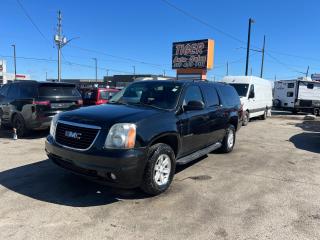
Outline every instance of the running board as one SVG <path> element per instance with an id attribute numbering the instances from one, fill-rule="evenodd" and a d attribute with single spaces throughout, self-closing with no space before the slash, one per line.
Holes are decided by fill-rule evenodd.
<path id="1" fill-rule="evenodd" d="M 185 164 L 186 164 L 203 156 L 221 147 L 223 145 L 219 142 L 217 143 L 216 143 L 203 149 L 202 149 L 191 154 L 176 160 L 176 164 L 180 165 Z"/>

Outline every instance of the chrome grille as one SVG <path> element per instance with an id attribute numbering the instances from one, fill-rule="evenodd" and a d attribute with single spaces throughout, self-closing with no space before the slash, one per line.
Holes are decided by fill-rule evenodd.
<path id="1" fill-rule="evenodd" d="M 89 125 L 62 121 L 58 121 L 56 129 L 56 133 L 55 138 L 57 143 L 68 148 L 79 150 L 86 150 L 90 148 L 93 144 L 100 130 L 100 127 Z"/>

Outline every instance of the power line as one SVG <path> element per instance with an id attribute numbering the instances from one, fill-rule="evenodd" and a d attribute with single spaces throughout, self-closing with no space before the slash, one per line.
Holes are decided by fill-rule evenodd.
<path id="1" fill-rule="evenodd" d="M 15 58 L 27 60 L 41 61 L 55 63 L 57 62 L 57 60 L 44 58 L 26 57 L 22 56 L 18 56 Z M 66 61 L 66 62 L 62 64 L 67 65 L 71 66 L 72 65 L 87 68 L 93 69 L 96 67 L 88 65 L 74 62 Z M 121 70 L 116 69 L 108 68 L 99 67 L 98 69 L 103 70 L 107 70 L 119 73 L 130 74 L 132 74 L 132 72 Z M 13 58 L 13 56 L 5 55 L 0 55 L 0 57 L 7 58 Z"/>
<path id="2" fill-rule="evenodd" d="M 161 1 L 172 8 L 178 11 L 186 16 L 187 16 L 200 23 L 203 25 L 204 25 L 229 38 L 234 40 L 235 41 L 246 44 L 246 42 L 240 39 L 232 34 L 226 32 L 212 25 L 196 16 L 195 16 L 188 12 L 178 7 L 170 2 L 166 0 L 159 0 Z"/>
<path id="3" fill-rule="evenodd" d="M 287 64 L 282 62 L 282 61 L 279 60 L 275 57 L 269 53 L 266 52 L 266 54 L 276 62 L 281 65 L 285 67 L 289 70 L 297 73 L 304 73 L 300 71 Z"/>
<path id="4" fill-rule="evenodd" d="M 17 2 L 19 6 L 22 10 L 25 15 L 29 20 L 31 23 L 43 38 L 44 39 L 50 43 L 51 46 L 51 42 L 49 40 L 43 33 L 34 21 L 26 9 L 22 4 L 20 1 L 21 0 L 16 0 L 16 2 Z M 54 48 L 54 45 L 53 46 Z"/>
<path id="5" fill-rule="evenodd" d="M 107 56 L 124 60 L 131 62 L 134 62 L 146 65 L 148 65 L 161 68 L 162 70 L 164 66 L 170 66 L 168 65 L 160 64 L 147 62 L 136 59 L 124 57 L 110 54 L 100 51 L 76 46 L 75 47 L 74 45 L 70 47 L 76 48 L 83 51 L 90 52 Z"/>
<path id="6" fill-rule="evenodd" d="M 232 34 L 224 31 L 214 26 L 194 15 L 182 9 L 177 6 L 166 0 L 159 0 L 161 1 L 170 7 L 178 11 L 186 16 L 191 18 L 192 19 L 203 25 L 204 25 L 229 38 L 239 42 L 242 43 L 246 44 L 248 43 L 238 38 Z M 272 50 L 268 50 L 268 52 L 281 55 L 297 58 L 302 59 L 320 62 L 320 59 L 313 58 L 309 57 L 301 56 L 292 54 L 284 53 L 277 51 Z M 281 65 L 286 65 L 288 64 L 281 63 Z M 265 54 L 267 54 L 267 51 L 265 51 Z M 278 60 L 275 61 L 279 62 Z"/>

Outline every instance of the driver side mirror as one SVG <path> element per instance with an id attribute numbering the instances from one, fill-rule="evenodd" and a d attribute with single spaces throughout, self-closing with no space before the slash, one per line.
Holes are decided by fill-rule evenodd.
<path id="1" fill-rule="evenodd" d="M 202 110 L 204 109 L 204 103 L 201 101 L 190 101 L 187 103 L 188 104 L 183 107 L 184 111 Z"/>
<path id="2" fill-rule="evenodd" d="M 252 91 L 249 93 L 249 98 L 248 96 L 249 100 L 251 98 L 255 98 L 255 93 L 256 92 Z"/>

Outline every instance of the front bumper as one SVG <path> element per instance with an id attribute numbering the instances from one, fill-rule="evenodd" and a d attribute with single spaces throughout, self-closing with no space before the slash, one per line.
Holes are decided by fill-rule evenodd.
<path id="1" fill-rule="evenodd" d="M 97 149 L 93 146 L 90 150 L 84 152 L 67 149 L 57 144 L 51 136 L 48 136 L 45 143 L 46 152 L 48 156 L 53 162 L 59 166 L 97 182 L 107 185 L 123 188 L 134 188 L 140 186 L 142 179 L 147 157 L 146 156 L 146 149 L 144 148 L 125 150 L 111 150 Z M 111 179 L 111 173 L 115 175 L 117 179 Z"/>

